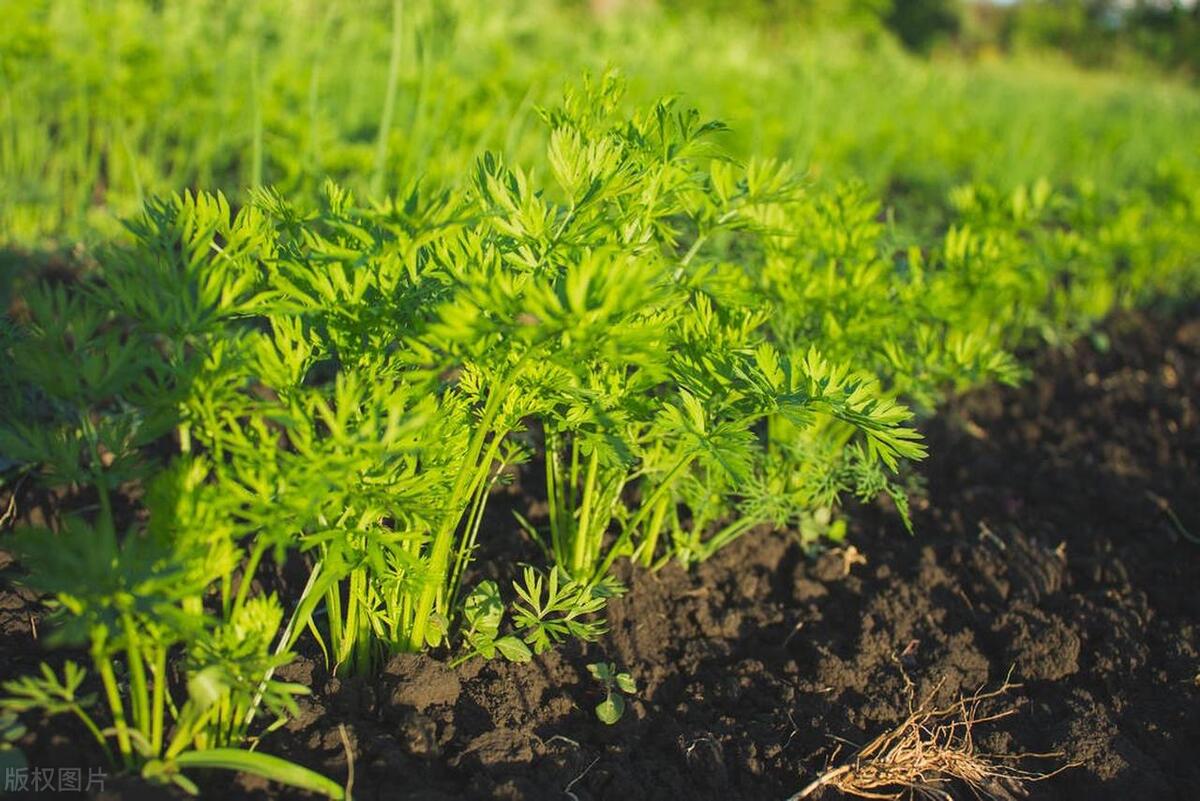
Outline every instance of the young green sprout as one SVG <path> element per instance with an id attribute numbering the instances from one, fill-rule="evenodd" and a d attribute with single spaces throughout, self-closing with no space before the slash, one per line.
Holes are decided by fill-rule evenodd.
<path id="1" fill-rule="evenodd" d="M 629 673 L 619 672 L 614 663 L 600 662 L 587 665 L 588 672 L 601 684 L 606 698 L 595 707 L 595 715 L 605 724 L 612 725 L 618 722 L 623 715 L 626 707 L 625 695 L 632 696 L 637 692 L 636 683 Z"/>

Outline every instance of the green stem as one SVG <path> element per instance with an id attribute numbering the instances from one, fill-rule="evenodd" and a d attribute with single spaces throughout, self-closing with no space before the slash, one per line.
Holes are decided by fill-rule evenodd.
<path id="1" fill-rule="evenodd" d="M 98 436 L 94 426 L 85 415 L 81 422 L 81 426 L 88 443 L 93 461 L 94 478 L 93 482 L 97 490 L 101 513 L 98 525 L 104 535 L 116 539 L 115 522 L 109 490 L 108 476 L 104 471 Z"/>
<path id="2" fill-rule="evenodd" d="M 117 683 L 111 663 L 102 650 L 105 638 L 102 634 L 98 639 L 94 639 L 92 654 L 93 663 L 101 680 L 113 719 L 119 751 L 126 767 L 133 767 L 131 740 Z"/>
<path id="3" fill-rule="evenodd" d="M 231 608 L 232 588 L 232 577 L 227 573 L 221 576 L 220 585 L 221 607 L 224 611 Z"/>
<path id="4" fill-rule="evenodd" d="M 575 578 L 583 578 L 586 565 L 589 545 L 592 510 L 594 504 L 595 486 L 598 469 L 599 453 L 599 447 L 594 447 L 589 457 L 578 524 L 574 534 L 573 552 L 570 564 L 571 575 Z"/>
<path id="5" fill-rule="evenodd" d="M 653 556 L 656 549 L 664 518 L 669 506 L 670 496 L 663 496 L 656 505 L 648 523 L 646 537 L 641 546 L 641 560 L 644 567 L 650 567 L 653 561 Z"/>
<path id="6" fill-rule="evenodd" d="M 659 485 L 643 503 L 640 509 L 623 528 L 595 575 L 600 576 L 606 575 L 614 562 L 622 546 L 629 542 L 635 532 L 651 509 L 659 502 L 661 498 L 669 493 L 673 479 L 694 460 L 695 456 L 684 456 L 668 471 Z"/>
<path id="7" fill-rule="evenodd" d="M 729 544 L 747 532 L 760 522 L 753 518 L 740 518 L 728 524 L 706 541 L 700 542 L 697 536 L 698 546 L 692 550 L 698 557 L 698 561 L 704 561 L 717 551 Z"/>
<path id="8" fill-rule="evenodd" d="M 343 638 L 339 648 L 335 649 L 335 672 L 339 674 L 347 673 L 353 675 L 354 667 L 352 661 L 359 632 L 358 616 L 359 612 L 359 591 L 363 583 L 365 568 L 361 566 L 350 573 L 346 607 L 346 612 L 343 630 Z"/>
<path id="9" fill-rule="evenodd" d="M 565 514 L 571 517 L 578 504 L 579 460 L 579 440 L 577 436 L 572 436 L 572 448 L 570 474 L 567 489 L 568 502 Z"/>
<path id="10" fill-rule="evenodd" d="M 450 608 L 456 608 L 462 575 L 473 551 L 478 538 L 487 499 L 506 463 L 501 463 L 490 480 L 478 484 L 471 507 L 471 511 L 468 517 L 467 533 L 460 545 L 449 585 Z M 495 458 L 501 438 L 496 438 L 485 459 L 485 464 L 491 464 Z"/>
<path id="11" fill-rule="evenodd" d="M 174 733 L 165 753 L 163 759 L 168 762 L 174 759 L 177 755 L 194 742 L 197 733 L 205 728 L 215 706 L 203 712 L 196 712 L 193 703 L 189 702 L 184 705 L 180 716 L 176 722 Z"/>
<path id="12" fill-rule="evenodd" d="M 477 655 L 478 652 L 474 651 L 469 651 L 462 654 L 454 659 L 449 663 L 449 667 L 452 669 L 459 667 L 473 657 Z"/>
<path id="13" fill-rule="evenodd" d="M 344 635 L 342 616 L 341 587 L 343 581 L 337 580 L 325 591 L 325 603 L 326 613 L 329 629 L 329 644 L 334 660 L 335 665 L 341 652 Z"/>
<path id="14" fill-rule="evenodd" d="M 521 367 L 530 354 L 528 350 L 513 367 L 509 377 L 494 388 L 489 397 L 479 424 L 469 444 L 449 499 L 447 516 L 437 531 L 430 554 L 429 573 L 418 598 L 408 642 L 408 650 L 415 652 L 423 648 L 429 618 L 433 611 L 436 598 L 446 577 L 447 564 L 454 536 L 461 519 L 461 514 L 468 489 L 475 484 L 479 472 L 488 465 L 480 466 L 480 458 L 504 398 L 519 376 Z"/>
<path id="15" fill-rule="evenodd" d="M 716 229 L 733 219 L 738 213 L 738 209 L 731 209 L 717 219 L 712 229 L 698 235 L 696 239 L 682 258 L 680 262 L 680 270 L 687 267 L 705 243 L 709 238 L 711 231 Z"/>
<path id="16" fill-rule="evenodd" d="M 358 603 L 357 630 L 355 634 L 354 667 L 354 672 L 359 675 L 370 673 L 373 666 L 373 658 L 374 630 L 371 624 L 370 611 L 372 607 L 372 595 L 366 569 L 359 571 L 361 575 L 359 586 L 360 595 Z"/>
<path id="17" fill-rule="evenodd" d="M 163 741 L 164 717 L 166 684 L 167 650 L 164 646 L 158 645 L 155 650 L 154 667 L 154 681 L 152 707 L 151 732 L 151 741 L 152 749 L 156 755 L 161 752 Z"/>
<path id="18" fill-rule="evenodd" d="M 696 255 L 708 238 L 708 234 L 701 234 L 696 239 L 680 261 L 680 267 L 686 267 Z"/>
<path id="19" fill-rule="evenodd" d="M 266 542 L 260 539 L 255 542 L 250 555 L 244 567 L 238 589 L 232 608 L 226 608 L 226 616 L 230 617 L 238 612 L 244 604 L 258 567 L 267 549 Z"/>
<path id="20" fill-rule="evenodd" d="M 111 763 L 113 759 L 111 751 L 103 734 L 91 716 L 78 705 L 72 705 L 72 711 L 98 742 L 105 754 L 106 759 Z"/>
<path id="21" fill-rule="evenodd" d="M 562 525 L 560 517 L 563 511 L 564 504 L 560 502 L 558 474 L 560 469 L 558 449 L 559 445 L 557 432 L 547 428 L 545 432 L 545 471 L 546 489 L 550 530 L 550 542 L 551 552 L 556 555 L 561 553 L 562 537 Z"/>
<path id="22" fill-rule="evenodd" d="M 206 726 L 197 732 L 201 739 L 199 746 L 202 749 L 217 747 L 224 734 L 229 715 L 229 694 L 224 692 L 212 707 L 214 711 Z"/>
<path id="23" fill-rule="evenodd" d="M 121 622 L 126 634 L 126 655 L 129 669 L 131 709 L 135 728 L 144 733 L 150 730 L 150 705 L 148 685 L 146 679 L 144 661 L 140 646 L 140 640 L 135 622 L 129 613 L 122 613 Z"/>

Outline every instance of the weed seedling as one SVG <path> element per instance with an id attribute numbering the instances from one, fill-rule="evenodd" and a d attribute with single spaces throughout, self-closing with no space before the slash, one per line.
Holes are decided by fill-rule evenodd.
<path id="1" fill-rule="evenodd" d="M 623 715 L 626 707 L 625 695 L 634 696 L 637 691 L 636 684 L 630 673 L 618 671 L 614 663 L 600 662 L 587 665 L 588 672 L 601 684 L 605 694 L 605 699 L 595 707 L 595 715 L 605 724 L 612 725 L 618 722 Z"/>

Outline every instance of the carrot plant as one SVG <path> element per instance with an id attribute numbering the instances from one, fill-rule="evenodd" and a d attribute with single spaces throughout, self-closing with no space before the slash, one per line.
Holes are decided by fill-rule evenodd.
<path id="1" fill-rule="evenodd" d="M 804 428 L 827 416 L 841 419 L 863 435 L 867 453 L 894 466 L 896 456 L 919 457 L 905 409 L 875 393 L 872 382 L 828 363 L 808 347 L 780 351 L 768 336 L 763 300 L 714 242 L 733 241 L 746 259 L 781 234 L 771 218 L 792 203 L 799 189 L 785 169 L 768 163 L 740 167 L 724 156 L 712 138 L 724 128 L 666 100 L 627 120 L 613 120 L 621 83 L 611 74 L 568 95 L 562 106 L 541 113 L 551 129 L 549 160 L 561 200 L 549 246 L 539 243 L 535 230 L 508 224 L 510 263 L 535 270 L 533 278 L 566 276 L 560 295 L 568 304 L 592 292 L 604 308 L 621 309 L 622 317 L 574 334 L 556 350 L 571 356 L 556 377 L 554 403 L 541 416 L 549 513 L 544 540 L 556 562 L 581 581 L 604 576 L 618 556 L 636 553 L 645 564 L 653 564 L 663 530 L 689 499 L 694 526 L 664 544 L 686 562 L 704 557 L 759 521 L 730 521 L 756 464 L 766 458 L 766 420 L 779 415 Z M 606 268 L 608 273 L 636 278 L 574 281 L 579 262 L 589 264 L 602 249 L 623 254 Z M 502 204 L 510 210 L 541 203 L 539 193 L 518 177 Z M 704 501 L 686 495 L 689 487 L 703 487 Z M 547 313 L 537 304 L 526 311 L 540 319 Z"/>
<path id="2" fill-rule="evenodd" d="M 210 460 L 184 457 L 166 465 L 155 454 L 182 422 L 175 410 L 203 390 L 203 352 L 214 345 L 210 327 L 222 316 L 235 313 L 235 293 L 211 295 L 185 246 L 183 253 L 142 253 L 135 262 L 142 266 L 166 257 L 175 268 L 175 304 L 155 307 L 153 295 L 162 286 L 122 284 L 120 267 L 114 267 L 108 281 L 87 275 L 77 286 L 42 284 L 25 293 L 17 325 L 5 331 L 4 351 L 11 371 L 0 429 L 0 447 L 31 479 L 64 499 L 59 512 L 44 525 L 21 529 L 10 542 L 25 571 L 22 581 L 47 595 L 57 626 L 48 641 L 80 647 L 87 655 L 94 676 L 69 661 L 61 675 L 44 664 L 40 674 L 6 681 L 3 704 L 10 711 L 72 712 L 118 764 L 196 792 L 181 768 L 223 767 L 263 718 L 281 718 L 295 711 L 295 698 L 309 689 L 269 678 L 273 669 L 291 657 L 275 645 L 284 611 L 275 594 L 247 592 L 250 578 L 244 574 L 236 602 L 215 607 L 208 600 L 213 590 L 225 585 L 245 556 L 232 504 L 216 490 Z M 236 753 L 237 768 L 337 797 L 342 788 L 305 769 L 260 754 Z M 80 691 L 86 680 L 98 687 L 98 696 Z M 183 681 L 172 680 L 171 662 L 179 664 Z M 136 305 L 143 312 L 136 320 L 122 314 Z M 176 340 L 162 338 L 163 328 L 173 329 Z"/>

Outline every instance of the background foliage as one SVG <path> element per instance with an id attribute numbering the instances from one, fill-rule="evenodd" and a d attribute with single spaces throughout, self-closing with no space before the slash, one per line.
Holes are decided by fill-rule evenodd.
<path id="1" fill-rule="evenodd" d="M 363 195 L 393 191 L 418 173 L 443 181 L 485 148 L 525 165 L 539 165 L 534 108 L 557 97 L 567 77 L 618 65 L 630 80 L 630 104 L 677 92 L 731 128 L 722 143 L 737 156 L 772 155 L 791 160 L 817 181 L 860 180 L 900 211 L 896 218 L 909 227 L 935 222 L 951 187 L 982 180 L 1006 191 L 1044 177 L 1056 185 L 1088 182 L 1104 193 L 1145 185 L 1156 165 L 1195 170 L 1200 156 L 1179 134 L 1200 122 L 1200 99 L 1184 85 L 1127 75 L 1082 72 L 1030 53 L 1002 63 L 943 56 L 931 62 L 906 54 L 876 23 L 889 14 L 906 23 L 945 11 L 870 4 L 768 3 L 702 10 L 629 3 L 602 12 L 582 3 L 532 2 L 259 0 L 251 3 L 124 0 L 3 0 L 0 39 L 0 241 L 29 247 L 97 240 L 120 232 L 116 220 L 134 213 L 146 197 L 187 187 L 223 190 L 236 202 L 252 184 L 271 184 L 287 195 L 313 196 L 326 176 Z M 1023 4 L 1009 15 L 1034 14 L 1037 7 Z"/>

